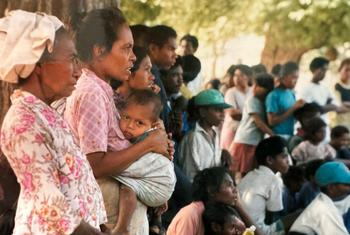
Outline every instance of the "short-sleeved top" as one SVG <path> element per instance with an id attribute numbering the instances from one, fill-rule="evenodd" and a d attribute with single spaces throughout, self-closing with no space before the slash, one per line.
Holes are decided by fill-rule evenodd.
<path id="1" fill-rule="evenodd" d="M 64 117 L 71 127 L 79 145 L 85 154 L 97 152 L 118 151 L 126 148 L 130 146 L 129 140 L 126 140 L 119 127 L 118 120 L 119 115 L 114 103 L 114 94 L 112 88 L 108 83 L 97 77 L 97 75 L 88 69 L 84 69 L 82 74 L 77 83 L 76 87 L 71 96 L 67 98 L 66 104 L 66 108 L 64 113 Z"/>
<path id="2" fill-rule="evenodd" d="M 252 117 L 251 118 L 251 114 L 258 114 L 261 119 L 266 122 L 266 116 L 264 103 L 254 96 L 250 96 L 247 101 L 243 109 L 242 118 L 237 130 L 236 133 L 234 140 L 235 143 L 240 143 L 252 145 L 256 145 L 263 139 L 264 135 L 264 134 L 256 125 Z"/>
<path id="3" fill-rule="evenodd" d="M 264 221 L 265 221 L 266 213 L 268 211 L 273 212 L 277 212 L 283 210 L 283 202 L 282 198 L 283 192 L 283 184 L 282 180 L 278 175 L 274 174 L 270 168 L 263 166 L 259 166 L 259 168 L 252 171 L 247 174 L 239 183 L 237 187 L 240 195 L 242 203 L 247 212 L 251 217 L 252 219 L 261 230 L 265 234 L 269 235 L 270 234 L 284 234 L 284 230 L 280 223 L 276 222 L 270 225 L 266 225 Z"/>
<path id="4" fill-rule="evenodd" d="M 328 144 L 326 144 L 322 142 L 317 145 L 312 144 L 310 141 L 306 140 L 302 142 L 301 142 L 298 146 L 294 148 L 292 152 L 292 156 L 297 162 L 297 164 L 303 164 L 313 160 L 320 159 L 326 159 L 326 158 L 330 159 L 334 159 L 336 156 L 336 152 L 334 148 Z"/>
<path id="5" fill-rule="evenodd" d="M 342 104 L 342 102 L 350 102 L 350 85 L 348 84 L 344 84 L 344 83 L 340 81 L 341 82 L 336 83 L 334 87 L 334 92 L 336 101 L 338 104 Z M 331 118 L 331 122 L 332 126 L 343 125 L 350 129 L 350 117 L 349 113 L 332 113 Z"/>
<path id="6" fill-rule="evenodd" d="M 184 136 L 179 146 L 179 164 L 182 169 L 187 177 L 192 181 L 196 174 L 203 169 L 212 167 L 216 166 L 220 166 L 221 162 L 221 149 L 219 143 L 219 136 L 216 130 L 213 128 L 215 134 L 214 139 L 202 128 L 198 122 L 197 122 L 194 129 Z"/>
<path id="7" fill-rule="evenodd" d="M 195 201 L 197 202 L 193 202 L 180 210 L 173 219 L 170 225 L 169 226 L 166 234 L 169 235 L 204 235 L 204 225 L 202 219 L 202 215 L 205 209 L 203 202 L 199 201 Z"/>
<path id="8" fill-rule="evenodd" d="M 334 202 L 324 193 L 320 193 L 304 211 L 300 215 L 291 227 L 290 231 L 308 234 L 327 235 L 333 234 L 342 235 L 347 235 L 348 232 L 344 224 L 342 216 L 342 212 L 336 207 Z"/>
<path id="9" fill-rule="evenodd" d="M 294 92 L 292 90 L 288 89 L 275 88 L 272 92 L 269 93 L 267 97 L 265 102 L 266 106 L 266 112 L 269 113 L 273 113 L 277 115 L 280 115 L 284 113 L 288 110 L 294 105 L 296 101 Z M 293 114 L 286 119 L 282 122 L 272 127 L 272 129 L 276 134 L 281 135 L 287 135 L 292 136 L 294 131 L 294 127 L 295 121 Z"/>
<path id="10" fill-rule="evenodd" d="M 16 90 L 11 98 L 12 104 L 4 120 L 1 131 L 1 149 L 15 173 L 21 189 L 16 213 L 14 235 L 31 234 L 45 234 L 49 235 L 64 234 L 71 234 L 78 226 L 82 220 L 99 230 L 99 225 L 106 222 L 106 215 L 101 192 L 86 157 L 75 143 L 69 127 L 60 115 L 53 109 L 30 93 Z"/>

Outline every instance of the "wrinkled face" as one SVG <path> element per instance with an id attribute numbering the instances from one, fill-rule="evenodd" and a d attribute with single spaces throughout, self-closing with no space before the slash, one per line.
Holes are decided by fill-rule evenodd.
<path id="1" fill-rule="evenodd" d="M 332 146 L 334 146 L 337 150 L 340 149 L 344 148 L 349 145 L 350 141 L 350 135 L 349 133 L 345 133 L 339 137 L 335 138 L 332 139 Z"/>
<path id="2" fill-rule="evenodd" d="M 77 57 L 77 53 L 72 39 L 67 35 L 63 34 L 57 38 L 55 44 L 54 49 L 48 60 L 40 63 L 40 73 L 43 91 L 45 96 L 51 100 L 49 101 L 54 101 L 60 99 L 60 98 L 69 96 L 75 88 L 75 85 L 77 80 L 81 74 L 81 67 L 78 61 Z"/>
<path id="3" fill-rule="evenodd" d="M 154 79 L 155 79 L 152 73 L 151 72 L 152 65 L 149 56 L 146 56 L 141 62 L 139 67 L 138 70 L 133 73 L 130 77 L 128 81 L 130 88 L 138 90 L 151 88 L 150 87 L 154 84 Z"/>
<path id="4" fill-rule="evenodd" d="M 171 70 L 166 78 L 162 78 L 162 81 L 167 93 L 170 94 L 175 94 L 179 92 L 181 87 L 183 83 L 183 70 L 181 66 L 177 66 L 176 68 L 171 69 Z"/>
<path id="5" fill-rule="evenodd" d="M 347 83 L 350 81 L 350 64 L 347 64 L 343 66 L 340 71 L 340 77 L 342 82 Z"/>
<path id="6" fill-rule="evenodd" d="M 222 226 L 221 225 L 222 229 L 221 232 L 220 232 L 216 234 L 225 235 L 242 235 L 244 232 L 246 228 L 243 222 L 235 216 L 231 216 L 227 222 Z"/>
<path id="7" fill-rule="evenodd" d="M 125 108 L 121 110 L 121 117 L 119 123 L 120 128 L 124 135 L 126 139 L 131 139 L 136 138 L 140 136 L 147 131 L 152 128 L 153 121 L 154 117 L 154 108 L 153 104 L 143 105 L 133 103 L 129 103 L 131 104 L 127 104 Z"/>
<path id="8" fill-rule="evenodd" d="M 108 78 L 111 78 L 123 81 L 127 80 L 131 74 L 130 69 L 131 69 L 136 58 L 132 50 L 133 46 L 133 38 L 129 26 L 125 24 L 120 27 L 118 31 L 118 36 L 117 40 L 113 44 L 112 49 L 108 52 L 106 52 L 101 55 L 96 55 L 99 63 L 99 69 L 103 75 Z"/>
<path id="9" fill-rule="evenodd" d="M 326 73 L 328 69 L 328 64 L 327 64 L 323 66 L 322 67 L 317 69 L 313 72 L 314 76 L 313 81 L 317 82 L 322 81 L 325 77 Z"/>
<path id="10" fill-rule="evenodd" d="M 176 38 L 169 38 L 167 42 L 162 47 L 154 46 L 154 50 L 152 52 L 154 60 L 153 63 L 155 63 L 159 68 L 167 70 L 170 69 L 173 64 L 175 64 L 176 60 L 176 50 L 177 46 L 176 42 Z"/>
<path id="11" fill-rule="evenodd" d="M 287 173 L 289 168 L 288 159 L 288 152 L 286 148 L 285 147 L 284 152 L 283 152 L 277 155 L 273 158 L 271 157 L 270 159 L 271 163 L 270 168 L 275 172 L 279 172 L 283 174 Z"/>
<path id="12" fill-rule="evenodd" d="M 213 106 L 208 106 L 210 107 L 204 107 L 200 108 L 200 114 L 203 119 L 211 126 L 218 126 L 223 122 L 224 118 L 224 109 L 222 108 L 217 107 Z"/>
<path id="13" fill-rule="evenodd" d="M 249 77 L 243 73 L 238 69 L 236 69 L 234 73 L 234 82 L 235 86 L 243 87 L 244 88 L 248 87 L 248 83 Z"/>
<path id="14" fill-rule="evenodd" d="M 233 181 L 230 175 L 226 174 L 218 192 L 216 192 L 213 198 L 213 201 L 220 202 L 231 205 L 234 203 L 238 195 L 237 196 L 237 191 Z"/>
<path id="15" fill-rule="evenodd" d="M 292 73 L 286 76 L 280 80 L 280 84 L 281 83 L 286 87 L 284 88 L 290 89 L 294 89 L 296 84 L 299 77 L 299 71 L 297 70 Z"/>
<path id="16" fill-rule="evenodd" d="M 191 42 L 185 41 L 187 40 L 184 40 L 180 41 L 180 46 L 179 51 L 181 56 L 189 55 L 193 55 L 195 52 L 195 50 Z"/>

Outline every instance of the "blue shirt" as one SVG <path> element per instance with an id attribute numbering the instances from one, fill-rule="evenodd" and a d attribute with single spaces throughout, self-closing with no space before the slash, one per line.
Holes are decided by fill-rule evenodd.
<path id="1" fill-rule="evenodd" d="M 296 101 L 294 92 L 289 89 L 285 89 L 277 88 L 268 94 L 268 95 L 266 99 L 266 112 L 269 113 L 273 113 L 277 115 L 281 115 L 282 114 L 288 110 L 294 105 Z M 294 130 L 294 126 L 295 120 L 293 115 L 292 115 L 286 119 L 282 122 L 272 127 L 273 130 L 275 134 L 284 135 L 293 135 Z"/>

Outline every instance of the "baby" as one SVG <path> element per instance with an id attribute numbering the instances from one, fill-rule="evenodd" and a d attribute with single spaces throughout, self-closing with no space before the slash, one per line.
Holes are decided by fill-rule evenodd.
<path id="1" fill-rule="evenodd" d="M 173 164 L 168 158 L 156 153 L 148 153 L 136 161 L 120 174 L 111 176 L 122 184 L 120 189 L 119 214 L 117 224 L 113 231 L 113 234 L 128 234 L 128 228 L 131 218 L 136 206 L 136 195 L 142 203 L 150 207 L 157 207 L 165 204 L 173 193 L 176 181 Z M 121 108 L 121 116 L 119 122 L 120 128 L 126 139 L 133 143 L 147 137 L 148 132 L 160 127 L 158 120 L 162 107 L 160 99 L 155 93 L 149 90 L 138 90 L 131 93 Z"/>

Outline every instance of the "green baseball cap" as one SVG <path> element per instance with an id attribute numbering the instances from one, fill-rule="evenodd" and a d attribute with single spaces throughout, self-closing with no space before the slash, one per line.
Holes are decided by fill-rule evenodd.
<path id="1" fill-rule="evenodd" d="M 194 99 L 194 104 L 197 106 L 212 106 L 225 109 L 228 108 L 232 107 L 232 106 L 226 103 L 225 103 L 223 95 L 217 90 L 213 89 L 207 89 L 209 90 L 204 90 L 197 94 Z"/>

